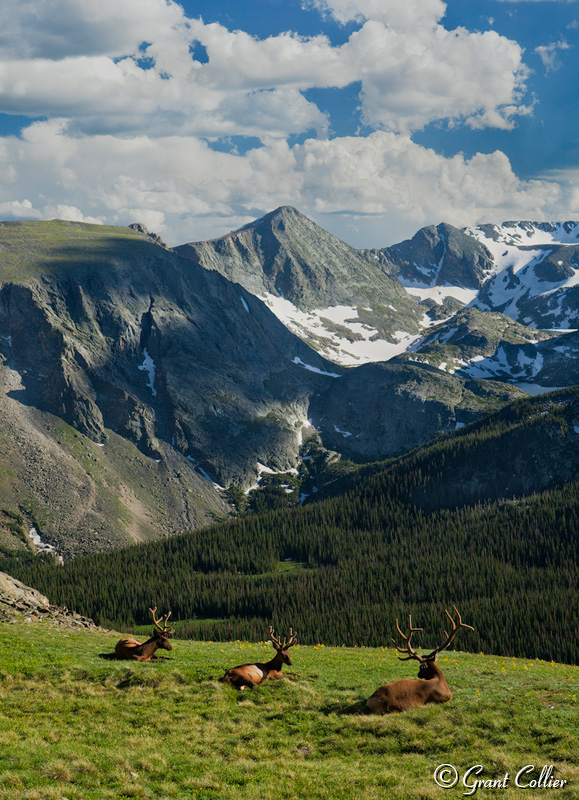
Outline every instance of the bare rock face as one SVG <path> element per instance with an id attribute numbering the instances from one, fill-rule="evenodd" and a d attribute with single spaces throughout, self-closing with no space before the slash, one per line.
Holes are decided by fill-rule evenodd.
<path id="1" fill-rule="evenodd" d="M 354 460 L 365 461 L 378 460 L 390 457 L 427 442 L 440 432 L 451 432 L 478 418 L 484 410 L 488 411 L 524 395 L 516 387 L 491 381 L 463 380 L 427 365 L 408 363 L 389 362 L 365 365 L 350 371 L 325 393 L 312 398 L 310 410 L 312 420 L 321 433 L 324 444 Z"/>
<path id="2" fill-rule="evenodd" d="M 0 608 L 7 606 L 16 609 L 47 609 L 50 605 L 49 599 L 36 590 L 27 586 L 4 572 L 0 572 Z"/>
<path id="3" fill-rule="evenodd" d="M 10 254 L 0 268 L 0 360 L 21 376 L 24 390 L 19 398 L 24 403 L 59 417 L 96 443 L 104 443 L 109 429 L 130 441 L 151 460 L 163 460 L 168 449 L 173 449 L 223 486 L 235 480 L 248 484 L 254 479 L 257 461 L 283 469 L 295 465 L 301 421 L 307 417 L 308 397 L 320 388 L 320 374 L 330 366 L 289 332 L 264 305 L 216 272 L 198 266 L 163 247 L 138 228 L 121 229 L 51 222 L 0 226 L 0 243 Z M 305 362 L 318 370 L 317 375 L 300 367 Z M 38 257 L 41 242 L 45 255 Z"/>
<path id="4" fill-rule="evenodd" d="M 485 246 L 462 231 L 450 225 L 443 223 L 437 226 L 429 226 L 418 231 L 412 239 L 382 250 L 381 253 L 399 268 L 401 278 L 419 285 L 429 286 L 442 285 L 455 285 L 471 288 L 480 288 L 493 264 L 491 254 Z"/>
<path id="5" fill-rule="evenodd" d="M 321 228 L 293 207 L 284 206 L 245 226 L 215 240 L 191 243 L 175 248 L 179 254 L 206 269 L 214 271 L 239 284 L 254 295 L 261 296 L 265 294 L 286 300 L 302 311 L 340 306 L 355 307 L 363 311 L 364 319 L 389 341 L 397 330 L 417 333 L 424 312 L 417 301 L 407 293 L 391 273 L 396 269 L 376 253 L 355 249 Z"/>

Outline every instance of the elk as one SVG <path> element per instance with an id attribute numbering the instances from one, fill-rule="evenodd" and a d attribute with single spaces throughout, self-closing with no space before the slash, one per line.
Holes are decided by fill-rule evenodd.
<path id="1" fill-rule="evenodd" d="M 155 617 L 157 606 L 153 609 L 149 609 L 152 615 L 154 626 L 153 634 L 151 638 L 142 644 L 138 639 L 130 638 L 123 638 L 116 644 L 115 651 L 115 659 L 134 660 L 148 662 L 157 657 L 153 654 L 160 648 L 170 651 L 172 646 L 167 637 L 175 630 L 168 627 L 168 622 L 171 612 L 166 613 L 159 621 Z"/>
<path id="2" fill-rule="evenodd" d="M 277 654 L 269 661 L 264 663 L 253 663 L 240 665 L 228 670 L 220 680 L 242 690 L 246 688 L 252 688 L 268 679 L 281 678 L 281 672 L 283 664 L 291 665 L 292 663 L 287 651 L 297 643 L 297 636 L 290 627 L 290 638 L 287 642 L 284 636 L 283 644 L 280 639 L 275 637 L 273 629 L 271 625 L 269 629 L 271 642 Z"/>
<path id="3" fill-rule="evenodd" d="M 452 626 L 450 634 L 445 631 L 446 641 L 425 657 L 417 654 L 411 644 L 411 636 L 424 629 L 412 627 L 411 615 L 409 618 L 409 631 L 407 636 L 403 635 L 396 618 L 396 626 L 398 633 L 404 641 L 404 646 L 399 646 L 396 641 L 392 640 L 398 652 L 407 654 L 407 658 L 398 658 L 403 661 L 414 659 L 420 662 L 418 679 L 405 679 L 381 686 L 366 702 L 366 706 L 369 711 L 380 714 L 405 711 L 411 708 L 431 703 L 444 703 L 451 699 L 451 692 L 442 672 L 435 662 L 439 653 L 447 649 L 460 629 L 475 630 L 472 626 L 463 623 L 457 608 L 453 606 L 457 619 L 456 623 L 447 610 L 445 612 L 450 620 Z"/>

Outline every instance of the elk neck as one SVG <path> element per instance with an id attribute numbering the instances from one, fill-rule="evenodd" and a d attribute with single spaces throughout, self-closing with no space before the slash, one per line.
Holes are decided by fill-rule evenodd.
<path id="1" fill-rule="evenodd" d="M 264 669 L 268 672 L 273 671 L 281 671 L 283 664 L 287 663 L 287 659 L 283 658 L 282 651 L 277 651 L 274 657 L 268 662 L 263 665 Z"/>
<path id="2" fill-rule="evenodd" d="M 419 678 L 427 681 L 431 681 L 435 680 L 441 683 L 444 687 L 448 688 L 446 680 L 441 670 L 433 660 L 428 662 L 424 662 L 428 665 L 424 669 L 420 668 L 418 675 Z"/>
<path id="3" fill-rule="evenodd" d="M 142 644 L 137 648 L 139 651 L 139 655 L 149 657 L 154 654 L 160 645 L 160 637 L 154 636 Z"/>

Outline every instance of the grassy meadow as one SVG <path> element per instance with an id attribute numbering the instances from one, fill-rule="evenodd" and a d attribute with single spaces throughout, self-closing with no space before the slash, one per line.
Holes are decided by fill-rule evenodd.
<path id="1" fill-rule="evenodd" d="M 362 703 L 381 683 L 417 675 L 417 664 L 397 661 L 395 649 L 294 647 L 287 677 L 241 693 L 217 680 L 227 668 L 247 661 L 267 661 L 273 653 L 270 643 L 219 643 L 175 640 L 167 659 L 148 664 L 102 660 L 99 655 L 112 651 L 119 634 L 83 630 L 78 632 L 18 621 L 0 624 L 0 800 L 101 800 L 144 799 L 263 800 L 274 797 L 340 800 L 427 800 L 461 797 L 470 790 L 460 783 L 449 790 L 438 787 L 432 773 L 442 763 L 454 765 L 461 776 L 470 765 L 484 765 L 483 779 L 498 780 L 510 773 L 508 788 L 480 787 L 477 797 L 575 798 L 579 791 L 579 668 L 561 664 L 450 651 L 438 660 L 453 691 L 451 702 L 380 717 L 363 714 Z M 538 768 L 526 780 L 537 779 L 543 764 L 554 765 L 553 779 L 569 781 L 563 788 L 515 788 L 514 775 L 528 764 Z"/>

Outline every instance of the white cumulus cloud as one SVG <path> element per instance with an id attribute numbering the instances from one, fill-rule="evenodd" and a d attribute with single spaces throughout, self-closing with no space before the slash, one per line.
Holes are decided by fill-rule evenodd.
<path id="1" fill-rule="evenodd" d="M 322 140 L 312 138 L 291 147 L 282 139 L 238 155 L 212 150 L 208 144 L 192 136 L 153 137 L 73 136 L 63 126 L 53 121 L 36 123 L 26 130 L 24 138 L 6 137 L 1 143 L 1 151 L 15 170 L 12 182 L 0 185 L 0 207 L 4 217 L 65 218 L 125 225 L 139 220 L 173 244 L 218 236 L 281 204 L 292 204 L 356 246 L 383 246 L 411 234 L 422 225 L 445 220 L 459 226 L 481 222 L 531 216 L 538 219 L 567 217 L 574 188 L 565 191 L 553 180 L 521 181 L 515 176 L 506 157 L 501 152 L 465 159 L 461 154 L 449 159 L 414 143 L 409 136 L 379 131 L 365 137 L 346 137 Z"/>
<path id="2" fill-rule="evenodd" d="M 411 29 L 433 27 L 444 15 L 446 11 L 446 4 L 440 0 L 387 0 L 310 0 L 309 4 L 331 15 L 341 23 L 371 19 L 381 21 L 395 29 Z"/>
<path id="3" fill-rule="evenodd" d="M 360 81 L 363 121 L 370 126 L 396 131 L 418 130 L 433 121 L 448 120 L 483 126 L 509 127 L 514 116 L 529 111 L 522 101 L 527 73 L 518 44 L 494 32 L 474 33 L 461 28 L 451 32 L 439 23 L 446 6 L 438 0 L 351 0 L 321 4 L 340 18 L 360 18 L 364 24 L 343 45 L 335 46 L 323 35 L 305 38 L 289 32 L 262 39 L 198 19 L 187 19 L 181 7 L 165 0 L 27 0 L 13 5 L 5 4 L 0 12 L 0 110 L 12 114 L 67 118 L 70 129 L 78 132 L 130 134 L 146 129 L 151 136 L 185 132 L 210 137 L 238 135 L 270 138 L 312 131 L 326 132 L 327 120 L 318 107 L 301 93 L 311 88 L 341 88 Z M 206 49 L 207 63 L 194 58 L 198 43 Z"/>
<path id="4" fill-rule="evenodd" d="M 124 225 L 139 220 L 174 244 L 220 235 L 281 204 L 291 204 L 358 246 L 383 246 L 413 233 L 418 226 L 443 220 L 460 225 L 520 216 L 542 218 L 569 217 L 576 209 L 576 182 L 546 178 L 534 181 L 519 181 L 502 152 L 448 158 L 414 143 L 411 135 L 432 122 L 509 129 L 517 117 L 532 112 L 525 95 L 528 73 L 520 44 L 496 33 L 445 28 L 445 2 L 429 0 L 309 0 L 308 6 L 354 26 L 346 41 L 336 46 L 324 35 L 305 37 L 289 31 L 264 38 L 188 17 L 181 6 L 170 0 L 22 0 L 0 5 L 0 112 L 37 118 L 17 136 L 0 137 L 0 216 L 11 219 L 64 217 L 68 219 Z M 341 89 L 359 84 L 359 136 L 332 136 L 332 120 L 307 90 Z M 246 147 L 219 152 L 234 137 L 246 137 Z M 550 52 L 537 50 L 545 61 Z"/>

